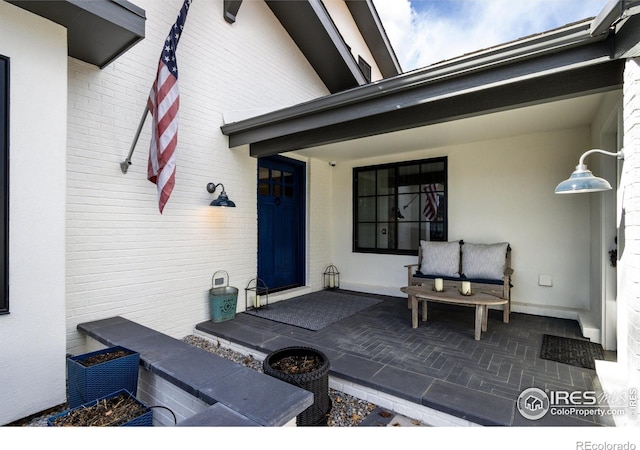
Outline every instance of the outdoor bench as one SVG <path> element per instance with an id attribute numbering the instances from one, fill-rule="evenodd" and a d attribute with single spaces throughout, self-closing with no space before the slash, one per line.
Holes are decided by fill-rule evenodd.
<path id="1" fill-rule="evenodd" d="M 140 363 L 143 369 L 165 380 L 181 390 L 211 406 L 177 423 L 178 426 L 281 426 L 294 424 L 297 416 L 314 403 L 313 393 L 196 347 L 122 317 L 116 317 L 79 324 L 77 329 L 106 346 L 122 346 L 140 354 Z"/>
<path id="2" fill-rule="evenodd" d="M 436 278 L 440 278 L 450 288 L 458 289 L 463 281 L 471 282 L 472 291 L 496 296 L 507 300 L 503 307 L 503 321 L 508 324 L 511 307 L 511 280 L 513 272 L 511 265 L 511 248 L 508 242 L 485 244 L 465 243 L 463 240 L 450 242 L 420 241 L 417 264 L 406 265 L 408 276 L 408 286 L 433 284 Z"/>

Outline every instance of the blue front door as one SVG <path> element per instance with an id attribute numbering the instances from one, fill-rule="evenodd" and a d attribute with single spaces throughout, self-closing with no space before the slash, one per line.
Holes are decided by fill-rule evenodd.
<path id="1" fill-rule="evenodd" d="M 305 163 L 280 156 L 275 156 L 258 159 L 258 277 L 264 281 L 271 292 L 304 285 L 305 281 L 304 252 L 305 231 L 304 211 Z"/>

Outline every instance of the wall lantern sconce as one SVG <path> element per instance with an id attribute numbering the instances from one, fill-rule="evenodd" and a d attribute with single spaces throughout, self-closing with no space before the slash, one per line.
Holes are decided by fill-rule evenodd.
<path id="1" fill-rule="evenodd" d="M 336 267 L 332 263 L 325 269 L 324 276 L 324 289 L 335 289 L 339 288 L 339 273 Z"/>
<path id="2" fill-rule="evenodd" d="M 555 194 L 587 193 L 603 191 L 613 189 L 608 181 L 602 178 L 594 176 L 584 163 L 584 159 L 589 155 L 593 153 L 601 153 L 610 156 L 615 156 L 620 160 L 624 160 L 623 150 L 616 152 L 610 152 L 598 149 L 593 149 L 584 153 L 580 158 L 575 170 L 568 179 L 558 184 L 555 190 Z"/>
<path id="3" fill-rule="evenodd" d="M 245 289 L 245 310 L 256 309 L 260 309 L 263 307 L 268 307 L 268 288 L 264 282 L 264 281 L 259 278 L 255 278 L 250 280 Z"/>
<path id="4" fill-rule="evenodd" d="M 222 186 L 222 191 L 217 199 L 213 200 L 210 204 L 210 206 L 229 207 L 236 207 L 235 203 L 229 199 L 227 195 L 223 184 L 221 183 L 216 184 L 212 182 L 207 184 L 206 188 L 209 193 L 214 193 L 218 186 Z"/>

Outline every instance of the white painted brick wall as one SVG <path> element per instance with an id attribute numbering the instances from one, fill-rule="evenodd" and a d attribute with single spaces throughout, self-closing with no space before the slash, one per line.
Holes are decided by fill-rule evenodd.
<path id="1" fill-rule="evenodd" d="M 178 338 L 191 333 L 195 324 L 209 318 L 208 292 L 214 271 L 221 269 L 228 271 L 231 285 L 239 288 L 238 311 L 244 309 L 244 288 L 257 272 L 256 160 L 248 155 L 248 148 L 229 150 L 227 139 L 220 131 L 224 118 L 289 106 L 328 94 L 324 86 L 264 2 L 242 2 L 235 25 L 224 22 L 222 1 L 193 2 L 177 52 L 181 98 L 176 185 L 162 216 L 158 211 L 155 185 L 146 180 L 150 119 L 145 123 L 127 174 L 121 173 L 120 164 L 129 152 L 154 77 L 161 46 L 178 13 L 180 1 L 136 0 L 136 4 L 146 10 L 146 38 L 123 56 L 102 70 L 74 59 L 69 59 L 67 187 L 66 283 L 67 295 L 67 352 L 80 353 L 85 339 L 75 330 L 78 323 L 119 315 Z M 323 168 L 313 179 L 310 196 L 322 209 L 309 212 L 308 284 L 313 288 L 320 286 L 322 269 L 329 263 L 326 227 L 328 218 L 327 170 Z M 223 183 L 230 198 L 238 205 L 233 210 L 208 207 L 214 197 L 204 189 L 208 182 Z"/>
<path id="2" fill-rule="evenodd" d="M 322 289 L 324 285 L 324 272 L 327 266 L 332 263 L 331 258 L 331 248 L 329 244 L 332 240 L 331 232 L 332 214 L 332 200 L 331 189 L 334 170 L 326 161 L 313 160 L 308 163 L 308 206 L 309 221 L 308 234 L 308 264 L 309 270 L 307 282 L 314 290 Z"/>
<path id="3" fill-rule="evenodd" d="M 640 59 L 631 59 L 626 62 L 624 77 L 623 107 L 624 121 L 624 146 L 625 156 L 623 172 L 623 183 L 625 184 L 623 205 L 625 226 L 624 230 L 625 240 L 625 247 L 621 258 L 623 274 L 619 289 L 621 294 L 626 302 L 625 312 L 627 316 L 626 323 L 619 323 L 618 327 L 627 338 L 627 348 L 626 355 L 618 355 L 627 361 L 629 386 L 640 387 Z"/>
<path id="4" fill-rule="evenodd" d="M 141 368 L 140 373 L 136 398 L 143 403 L 151 408 L 153 412 L 153 426 L 174 426 L 195 415 L 206 410 L 210 405 L 155 374 Z M 296 427 L 296 417 L 293 417 L 290 421 L 281 426 L 285 427 Z"/>
<path id="5" fill-rule="evenodd" d="M 137 398 L 147 406 L 152 407 L 153 415 L 153 426 L 173 426 L 178 423 L 180 423 L 198 413 L 205 411 L 210 405 L 197 398 L 164 379 L 142 368 L 139 375 Z"/>

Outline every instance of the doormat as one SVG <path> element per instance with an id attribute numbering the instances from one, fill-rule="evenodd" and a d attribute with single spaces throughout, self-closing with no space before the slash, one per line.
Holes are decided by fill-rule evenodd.
<path id="1" fill-rule="evenodd" d="M 595 370 L 595 359 L 604 360 L 604 352 L 603 347 L 599 344 L 585 340 L 568 338 L 544 334 L 543 339 L 540 358 L 584 368 Z"/>
<path id="2" fill-rule="evenodd" d="M 383 301 L 375 298 L 324 290 L 281 301 L 256 310 L 249 310 L 244 313 L 278 322 L 283 323 L 314 331 L 317 331 L 333 323 L 351 316 Z"/>

